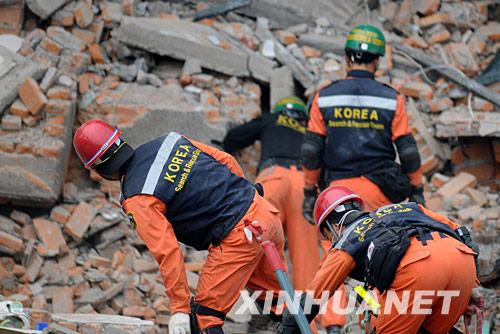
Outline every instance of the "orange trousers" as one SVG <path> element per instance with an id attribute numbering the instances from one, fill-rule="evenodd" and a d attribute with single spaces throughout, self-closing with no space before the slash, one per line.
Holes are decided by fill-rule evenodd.
<path id="1" fill-rule="evenodd" d="M 303 173 L 294 166 L 286 168 L 275 165 L 261 171 L 255 180 L 263 185 L 264 193 L 264 198 L 276 207 L 279 211 L 280 218 L 283 225 L 284 232 L 287 237 L 287 242 L 292 266 L 291 270 L 292 282 L 294 289 L 304 291 L 318 269 L 320 257 L 319 252 L 317 230 L 315 226 L 307 222 L 303 216 L 302 211 L 302 205 L 304 198 L 303 191 L 305 183 Z"/>
<path id="2" fill-rule="evenodd" d="M 291 269 L 291 276 L 292 284 L 295 290 L 305 291 L 307 286 L 314 276 L 319 267 L 319 263 L 320 257 L 319 252 L 317 231 L 315 226 L 307 222 L 303 216 L 302 211 L 302 205 L 304 198 L 303 190 L 305 185 L 305 180 L 302 171 L 295 166 L 288 168 L 276 165 L 263 169 L 255 180 L 263 185 L 264 193 L 264 198 L 272 204 L 279 210 L 279 214 L 287 241 L 292 268 Z M 312 327 L 313 333 L 317 333 L 316 325 L 312 322 Z"/>
<path id="3" fill-rule="evenodd" d="M 379 297 L 380 313 L 376 320 L 377 334 L 408 333 L 417 333 L 421 327 L 432 333 L 447 333 L 464 313 L 469 301 L 472 288 L 477 285 L 473 252 L 470 248 L 451 237 L 441 237 L 438 232 L 434 232 L 430 235 L 434 238 L 426 241 L 428 245 L 424 245 L 414 237 L 397 270 L 395 278 L 391 285 L 389 290 Z M 398 308 L 397 303 L 408 297 L 407 307 Z"/>
<path id="4" fill-rule="evenodd" d="M 393 204 L 381 191 L 378 186 L 363 176 L 332 181 L 328 186 L 341 185 L 349 187 L 351 189 L 363 199 L 365 206 L 363 211 L 373 211 L 382 206 Z M 335 314 L 331 307 L 333 300 L 330 299 L 326 313 L 321 318 L 321 323 L 325 328 L 333 325 L 344 326 L 346 322 L 346 316 L 341 314 Z M 342 294 L 342 301 L 340 305 L 343 309 L 347 305 L 345 285 L 342 285 L 339 289 Z M 321 246 L 325 254 L 323 260 L 325 258 L 328 251 L 332 246 L 330 241 L 321 241 Z"/>
<path id="5" fill-rule="evenodd" d="M 219 245 L 210 247 L 208 257 L 200 276 L 194 300 L 202 305 L 225 313 L 229 312 L 238 299 L 241 291 L 247 287 L 252 291 L 263 290 L 262 296 L 265 296 L 266 291 L 274 291 L 273 297 L 276 298 L 281 288 L 260 244 L 254 240 L 250 245 L 243 230 L 245 219 L 256 221 L 267 228 L 261 239 L 274 242 L 282 261 L 286 265 L 286 261 L 284 253 L 284 235 L 277 209 L 264 199 L 256 194 L 250 207 L 243 218 L 227 236 L 223 239 Z M 216 317 L 201 315 L 197 314 L 197 318 L 200 329 L 223 325 L 224 321 Z"/>

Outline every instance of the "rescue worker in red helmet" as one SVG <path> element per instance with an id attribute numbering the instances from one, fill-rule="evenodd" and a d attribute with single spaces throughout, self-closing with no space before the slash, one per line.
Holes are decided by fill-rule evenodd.
<path id="1" fill-rule="evenodd" d="M 256 241 L 250 244 L 245 234 L 245 221 L 252 222 L 248 227 L 262 234 L 262 238 L 274 242 L 284 262 L 284 236 L 277 210 L 258 194 L 253 184 L 246 180 L 240 167 L 231 155 L 209 146 L 187 138 L 175 132 L 169 132 L 140 146 L 134 150 L 120 136 L 121 132 L 103 121 L 87 121 L 76 131 L 73 142 L 76 152 L 84 163 L 108 180 L 121 180 L 121 204 L 131 223 L 157 260 L 170 302 L 172 316 L 169 322 L 169 334 L 188 333 L 222 333 L 225 315 L 237 300 L 245 286 L 252 290 L 273 290 L 278 298 L 280 285 L 265 257 L 261 246 Z M 184 265 L 183 255 L 178 242 L 191 246 L 198 250 L 208 250 L 209 254 L 200 277 L 194 300 L 194 304 L 190 305 L 190 297 Z M 190 326 L 190 311 L 194 318 L 196 325 Z"/>
<path id="2" fill-rule="evenodd" d="M 307 114 L 306 106 L 300 98 L 293 96 L 287 96 L 278 100 L 270 113 L 264 113 L 247 123 L 238 126 L 228 131 L 222 144 L 226 152 L 233 153 L 251 145 L 259 139 L 261 143 L 261 153 L 257 171 L 256 181 L 262 185 L 264 190 L 264 197 L 280 211 L 280 218 L 283 225 L 291 260 L 293 285 L 294 289 L 304 291 L 314 274 L 319 268 L 319 253 L 318 240 L 316 228 L 306 222 L 301 212 L 303 198 L 304 178 L 302 168 L 300 148 L 306 130 Z"/>
<path id="3" fill-rule="evenodd" d="M 480 313 L 485 308 L 480 296 L 471 297 L 472 290 L 479 284 L 476 275 L 475 257 L 477 246 L 471 239 L 467 229 L 441 215 L 426 209 L 422 206 L 413 202 L 386 205 L 371 213 L 363 211 L 364 203 L 360 196 L 347 187 L 334 185 L 326 189 L 319 195 L 314 208 L 314 219 L 322 234 L 334 243 L 324 263 L 309 286 L 309 290 L 313 291 L 312 298 L 319 299 L 323 291 L 329 291 L 331 296 L 348 276 L 360 281 L 368 280 L 369 286 L 379 289 L 379 312 L 376 322 L 376 333 L 447 333 L 459 319 L 468 307 L 477 307 Z M 285 310 L 284 320 L 278 328 L 278 333 L 300 333 L 293 317 Z M 396 307 L 395 301 L 401 303 L 402 307 Z M 400 302 L 406 299 L 407 305 Z M 315 314 L 307 316 L 310 320 Z M 421 290 L 427 293 L 419 295 Z"/>

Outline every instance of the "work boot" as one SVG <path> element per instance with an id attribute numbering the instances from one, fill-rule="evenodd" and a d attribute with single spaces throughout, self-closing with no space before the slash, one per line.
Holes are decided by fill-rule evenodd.
<path id="1" fill-rule="evenodd" d="M 337 325 L 332 325 L 334 326 L 330 326 L 326 328 L 327 332 L 327 334 L 341 334 L 341 326 Z"/>

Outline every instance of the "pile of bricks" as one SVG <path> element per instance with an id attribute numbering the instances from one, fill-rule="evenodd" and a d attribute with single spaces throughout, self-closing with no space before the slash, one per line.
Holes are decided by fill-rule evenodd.
<path id="1" fill-rule="evenodd" d="M 500 52 L 499 5 L 493 0 L 475 2 L 415 1 L 409 0 L 381 1 L 375 6 L 337 1 L 317 1 L 315 11 L 306 3 L 292 5 L 253 0 L 251 5 L 195 21 L 184 17 L 207 10 L 217 1 L 193 2 L 74 0 L 0 0 L 0 203 L 43 207 L 43 215 L 17 208 L 0 217 L 0 288 L 4 298 L 20 301 L 29 310 L 32 322 L 47 321 L 81 333 L 100 333 L 99 328 L 112 327 L 114 332 L 166 332 L 170 307 L 155 260 L 130 226 L 119 206 L 119 186 L 83 168 L 71 145 L 74 129 L 87 120 L 102 119 L 119 128 L 134 147 L 167 131 L 177 131 L 193 139 L 215 145 L 230 127 L 268 111 L 281 96 L 298 95 L 310 100 L 318 90 L 346 75 L 344 55 L 345 36 L 353 26 L 370 22 L 384 31 L 388 45 L 376 74 L 377 80 L 396 87 L 405 99 L 408 117 L 419 148 L 425 175 L 425 196 L 429 208 L 468 226 L 480 247 L 481 280 L 492 286 L 487 312 L 498 313 L 495 286 L 498 275 L 500 201 L 497 194 L 500 187 L 500 80 L 476 82 Z M 253 180 L 260 152 L 260 142 L 236 154 L 248 178 Z M 205 256 L 184 247 L 190 289 L 194 291 Z M 103 325 L 90 324 L 89 319 L 60 316 L 75 313 L 143 318 L 144 322 L 123 318 L 123 326 L 114 324 L 114 319 L 102 319 Z M 249 320 L 245 317 L 229 316 L 235 323 Z"/>

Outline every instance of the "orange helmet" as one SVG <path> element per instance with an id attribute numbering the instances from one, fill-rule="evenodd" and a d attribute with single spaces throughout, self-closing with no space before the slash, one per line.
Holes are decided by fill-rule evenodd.
<path id="1" fill-rule="evenodd" d="M 326 189 L 319 195 L 317 200 L 316 200 L 313 214 L 317 227 L 320 228 L 321 224 L 328 215 L 334 210 L 340 212 L 345 210 L 344 206 L 340 207 L 342 203 L 348 200 L 354 200 L 359 204 L 361 209 L 363 209 L 364 205 L 363 201 L 359 195 L 346 186 L 335 185 Z M 339 211 L 338 209 L 343 209 Z"/>
<path id="2" fill-rule="evenodd" d="M 122 163 L 128 159 L 133 154 L 133 149 L 120 139 L 121 132 L 105 122 L 98 120 L 92 120 L 85 123 L 77 129 L 73 139 L 73 143 L 76 153 L 85 165 L 87 167 L 93 168 L 101 164 L 103 164 L 97 169 L 104 174 L 111 175 L 118 170 Z M 112 146 L 114 149 L 108 152 Z"/>

